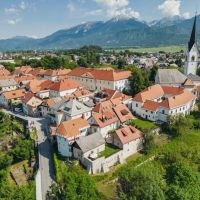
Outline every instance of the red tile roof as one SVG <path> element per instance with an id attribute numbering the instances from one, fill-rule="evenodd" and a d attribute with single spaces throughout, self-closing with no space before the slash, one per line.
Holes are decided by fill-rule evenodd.
<path id="1" fill-rule="evenodd" d="M 124 144 L 125 144 L 140 138 L 143 138 L 144 136 L 144 134 L 140 131 L 134 127 L 129 125 L 130 126 L 126 126 L 119 129 L 114 132 L 114 134 L 116 134 L 119 139 L 123 145 Z"/>
<path id="2" fill-rule="evenodd" d="M 107 110 L 101 113 L 98 113 L 92 114 L 92 116 L 95 120 L 97 124 L 97 126 L 101 128 L 120 121 L 119 120 L 118 118 L 112 109 L 108 110 Z"/>
<path id="3" fill-rule="evenodd" d="M 73 89 L 80 87 L 80 84 L 73 80 L 69 79 L 64 79 L 58 82 L 55 82 L 50 88 L 50 90 L 59 91 L 63 91 Z"/>
<path id="4" fill-rule="evenodd" d="M 18 84 L 22 82 L 27 81 L 33 80 L 36 78 L 33 76 L 23 76 L 19 77 L 16 77 L 14 78 L 15 80 Z"/>
<path id="5" fill-rule="evenodd" d="M 44 73 L 44 75 L 49 76 L 53 76 L 51 77 L 56 76 L 62 76 L 67 75 L 70 71 L 71 73 L 71 69 L 64 69 L 52 70 L 48 69 L 50 70 L 46 70 Z"/>
<path id="6" fill-rule="evenodd" d="M 48 90 L 54 83 L 54 82 L 47 80 L 43 80 L 33 79 L 35 80 L 31 80 L 27 85 L 26 83 L 26 86 L 31 92 L 36 93 L 44 90 Z"/>
<path id="7" fill-rule="evenodd" d="M 80 77 L 84 75 L 84 74 L 88 75 L 88 76 L 98 80 L 116 81 L 117 80 L 128 79 L 131 75 L 131 71 L 120 70 L 106 69 L 99 69 L 81 68 L 77 68 L 73 70 L 67 75 L 70 76 L 76 76 Z"/>
<path id="8" fill-rule="evenodd" d="M 113 109 L 120 121 L 122 123 L 126 122 L 132 119 L 133 119 L 133 115 L 132 114 L 126 105 L 122 104 L 120 104 L 115 107 Z"/>
<path id="9" fill-rule="evenodd" d="M 80 129 L 81 129 L 89 127 L 89 122 L 88 124 L 87 120 L 80 118 L 76 119 L 75 119 L 67 121 L 62 122 L 59 126 L 57 130 L 57 134 L 62 136 L 66 138 L 70 138 L 79 136 L 80 134 Z"/>
<path id="10" fill-rule="evenodd" d="M 3 95 L 5 98 L 5 99 L 9 100 L 13 99 L 17 99 L 21 98 L 25 96 L 25 90 L 23 89 L 19 89 L 17 90 L 5 92 L 4 91 Z"/>
<path id="11" fill-rule="evenodd" d="M 27 103 L 34 95 L 33 93 L 29 92 L 28 94 L 27 92 L 22 100 L 23 103 Z"/>

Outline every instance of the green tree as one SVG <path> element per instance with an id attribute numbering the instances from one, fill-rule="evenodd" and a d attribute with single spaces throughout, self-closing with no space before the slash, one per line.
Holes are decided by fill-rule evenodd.
<path id="1" fill-rule="evenodd" d="M 171 165 L 167 170 L 167 181 L 169 186 L 167 192 L 167 199 L 172 200 L 187 200 L 192 199 L 196 200 L 200 199 L 200 173 L 188 163 L 183 161 L 179 162 L 177 162 Z"/>
<path id="2" fill-rule="evenodd" d="M 126 60 L 123 58 L 119 58 L 117 62 L 118 69 L 123 69 L 124 68 L 126 64 Z"/>
<path id="3" fill-rule="evenodd" d="M 20 140 L 18 144 L 16 146 L 14 150 L 12 151 L 13 159 L 16 161 L 29 160 L 34 154 L 34 144 L 32 140 L 23 139 L 25 140 Z"/>
<path id="4" fill-rule="evenodd" d="M 150 74 L 149 80 L 154 83 L 155 82 L 155 78 L 158 70 L 158 66 L 155 66 L 151 69 Z"/>
<path id="5" fill-rule="evenodd" d="M 200 76 L 200 68 L 198 68 L 197 71 L 197 75 Z"/>
<path id="6" fill-rule="evenodd" d="M 158 165 L 154 164 L 148 164 L 144 166 L 144 165 L 140 168 L 129 167 L 129 168 L 125 170 L 120 174 L 119 181 L 119 195 L 120 199 L 129 200 L 164 200 L 165 198 L 164 192 L 163 190 L 165 186 L 163 180 L 163 172 Z"/>
<path id="7" fill-rule="evenodd" d="M 176 137 L 181 136 L 189 132 L 189 131 L 192 127 L 192 123 L 190 119 L 187 118 L 180 114 L 181 115 L 173 115 L 169 117 L 168 118 L 167 130 L 168 134 L 169 134 Z"/>
<path id="8" fill-rule="evenodd" d="M 82 57 L 77 61 L 77 62 L 80 67 L 88 67 L 88 64 L 86 59 Z"/>
<path id="9" fill-rule="evenodd" d="M 138 94 L 137 93 L 142 91 L 145 87 L 144 80 L 144 78 L 140 69 L 135 67 L 133 68 L 132 69 L 132 75 L 129 80 L 130 82 L 130 91 L 132 95 Z"/>

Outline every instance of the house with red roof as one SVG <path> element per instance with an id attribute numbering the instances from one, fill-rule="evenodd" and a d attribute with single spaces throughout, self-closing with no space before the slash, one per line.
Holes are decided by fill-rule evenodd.
<path id="1" fill-rule="evenodd" d="M 55 81 L 49 89 L 50 91 L 50 98 L 57 97 L 63 97 L 67 95 L 69 95 L 75 92 L 80 86 L 81 85 L 77 82 L 73 80 L 69 79 L 63 79 L 63 80 L 56 82 Z"/>
<path id="2" fill-rule="evenodd" d="M 91 126 L 91 130 L 90 131 L 91 133 L 95 133 L 96 132 L 101 133 L 101 134 L 105 139 L 108 135 L 108 132 L 117 128 L 120 126 L 120 121 L 116 114 L 112 109 L 108 109 L 108 110 L 103 111 L 99 113 L 93 113 L 91 118 L 88 120 Z"/>
<path id="3" fill-rule="evenodd" d="M 83 137 L 87 135 L 90 126 L 87 120 L 86 120 L 82 118 L 78 118 L 70 120 L 66 121 L 63 121 L 58 127 L 55 134 L 58 147 L 58 150 L 61 155 L 67 157 L 71 157 L 72 155 L 72 144 L 81 137 Z"/>
<path id="4" fill-rule="evenodd" d="M 49 70 L 44 71 L 43 75 L 44 79 L 52 81 L 56 81 L 67 77 L 68 73 L 72 70 L 70 69 L 59 69 L 53 70 L 49 69 Z"/>
<path id="5" fill-rule="evenodd" d="M 181 114 L 185 115 L 189 114 L 191 110 L 193 110 L 196 100 L 196 95 L 195 95 L 187 89 L 180 87 L 162 86 L 157 84 L 147 88 L 141 92 L 139 93 L 133 98 L 132 109 L 134 113 L 143 118 L 148 120 L 153 121 L 167 122 L 168 116 Z"/>
<path id="6" fill-rule="evenodd" d="M 39 112 L 39 107 L 42 103 L 43 102 L 42 99 L 41 99 L 37 97 L 32 93 L 30 92 L 31 93 L 26 93 L 23 99 L 22 100 L 22 109 L 25 114 L 33 117 L 38 117 L 40 113 Z"/>
<path id="7" fill-rule="evenodd" d="M 124 88 L 128 88 L 129 86 L 129 78 L 131 75 L 130 71 L 109 69 L 105 68 L 106 69 L 101 68 L 99 69 L 81 68 L 77 68 L 72 70 L 72 71 L 68 73 L 68 77 L 78 82 L 84 87 L 89 90 L 95 91 L 96 90 L 100 91 L 106 88 L 116 90 L 121 92 Z"/>
<path id="8" fill-rule="evenodd" d="M 126 125 L 128 126 L 124 126 L 116 130 L 112 133 L 111 132 L 112 144 L 123 150 L 124 155 L 126 158 L 137 152 L 142 150 L 143 149 L 144 135 L 141 131 L 134 127 L 130 125 Z"/>
<path id="9" fill-rule="evenodd" d="M 16 89 L 18 90 L 7 91 L 1 94 L 0 97 L 0 105 L 7 107 L 10 105 L 8 104 L 17 104 L 21 103 L 21 101 L 24 97 L 26 93 L 27 92 L 23 89 Z"/>

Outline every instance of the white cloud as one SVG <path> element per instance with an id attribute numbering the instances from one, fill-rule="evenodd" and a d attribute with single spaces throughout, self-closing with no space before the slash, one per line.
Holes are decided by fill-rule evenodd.
<path id="1" fill-rule="evenodd" d="M 75 6 L 71 3 L 67 4 L 67 9 L 71 12 L 73 12 L 75 10 Z"/>
<path id="2" fill-rule="evenodd" d="M 185 19 L 189 19 L 190 17 L 190 13 L 188 12 L 183 13 L 182 15 Z"/>
<path id="3" fill-rule="evenodd" d="M 26 1 L 21 1 L 19 5 L 13 6 L 9 7 L 11 8 L 6 8 L 4 9 L 5 13 L 16 13 L 26 9 L 27 7 L 27 3 L 24 2 Z"/>
<path id="4" fill-rule="evenodd" d="M 10 19 L 5 22 L 10 25 L 15 25 L 21 21 L 21 19 Z"/>
<path id="5" fill-rule="evenodd" d="M 17 8 L 12 7 L 10 8 L 6 8 L 4 9 L 5 13 L 15 13 L 19 11 Z"/>
<path id="6" fill-rule="evenodd" d="M 25 2 L 23 1 L 22 0 L 19 6 L 22 10 L 25 10 L 27 6 Z"/>
<path id="7" fill-rule="evenodd" d="M 180 9 L 181 1 L 179 0 L 165 0 L 162 4 L 158 6 L 158 10 L 160 10 L 163 15 L 167 17 L 179 16 L 180 14 Z"/>
<path id="8" fill-rule="evenodd" d="M 128 6 L 129 2 L 128 0 L 96 0 L 96 2 L 105 6 L 108 7 L 113 8 L 111 7 L 118 8 L 122 8 Z"/>
<path id="9" fill-rule="evenodd" d="M 160 10 L 162 14 L 166 17 L 168 17 L 179 16 L 184 18 L 188 18 L 190 17 L 190 13 L 188 12 L 184 12 L 186 13 L 181 14 L 181 0 L 166 0 L 160 5 L 158 5 L 158 10 Z"/>
<path id="10" fill-rule="evenodd" d="M 98 10 L 94 10 L 86 12 L 86 14 L 84 15 L 93 16 L 100 15 L 102 13 L 102 9 L 96 9 Z"/>
<path id="11" fill-rule="evenodd" d="M 141 14 L 133 9 L 134 8 L 128 7 L 129 3 L 129 0 L 95 0 L 97 3 L 105 9 L 108 17 L 114 17 L 119 15 L 123 15 L 128 17 L 132 17 L 139 18 L 140 15 Z"/>

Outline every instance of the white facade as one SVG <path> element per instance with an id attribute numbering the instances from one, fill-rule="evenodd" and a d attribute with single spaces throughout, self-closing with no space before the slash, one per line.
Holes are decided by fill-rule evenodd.
<path id="1" fill-rule="evenodd" d="M 60 136 L 58 132 L 58 135 L 56 137 L 57 140 L 58 150 L 61 155 L 65 157 L 72 157 L 73 153 L 72 152 L 72 145 L 75 141 L 77 139 L 80 137 L 86 136 L 88 131 L 88 128 L 90 127 L 85 127 L 81 129 L 80 130 L 79 129 L 80 133 L 78 136 L 70 138 L 66 138 L 61 135 Z"/>
<path id="2" fill-rule="evenodd" d="M 63 97 L 67 95 L 69 95 L 76 91 L 77 89 L 78 88 L 74 88 L 72 89 L 67 90 L 63 91 L 60 91 L 50 90 L 50 95 L 49 93 L 50 98 L 59 97 Z"/>
<path id="3" fill-rule="evenodd" d="M 107 88 L 108 89 L 116 90 L 120 92 L 122 92 L 124 88 L 128 88 L 129 86 L 129 80 L 127 79 L 118 80 L 114 81 L 104 80 L 98 80 L 93 78 L 86 74 L 84 74 L 80 77 L 76 76 L 69 76 L 70 79 L 72 79 L 76 81 L 81 85 L 87 89 L 90 90 L 94 91 L 97 90 L 99 91 Z M 105 72 L 106 74 L 106 71 Z"/>
<path id="4" fill-rule="evenodd" d="M 11 91 L 12 91 L 17 89 L 17 85 L 12 85 L 8 86 L 2 86 L 1 89 L 2 92 Z"/>
<path id="5" fill-rule="evenodd" d="M 133 101 L 132 105 L 132 109 L 134 113 L 141 117 L 150 121 L 154 121 L 154 122 L 158 121 L 167 122 L 168 116 L 173 115 L 177 115 L 181 114 L 186 115 L 190 114 L 191 110 L 193 109 L 195 104 L 195 100 L 193 100 L 187 103 L 188 104 L 181 105 L 177 107 L 171 108 L 160 107 L 155 110 L 156 111 L 148 110 L 143 108 L 143 104 L 141 102 Z"/>
<path id="6" fill-rule="evenodd" d="M 106 138 L 108 135 L 109 131 L 114 130 L 120 127 L 120 123 L 119 121 L 115 122 L 103 127 L 99 127 L 96 123 L 96 122 L 92 117 L 89 119 L 89 123 L 91 124 L 90 132 L 92 133 L 96 133 L 96 132 L 101 134 L 103 138 Z"/>
<path id="7" fill-rule="evenodd" d="M 197 45 L 197 43 L 195 43 L 190 51 L 186 53 L 186 59 L 184 71 L 185 75 L 193 74 L 196 75 L 197 70 L 199 66 L 200 61 L 199 56 L 200 56 L 199 53 Z"/>

